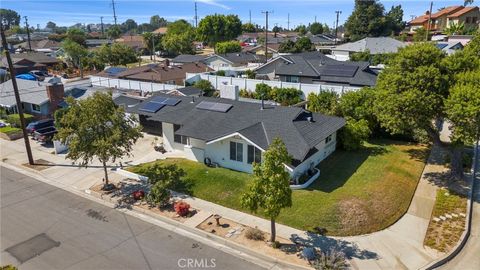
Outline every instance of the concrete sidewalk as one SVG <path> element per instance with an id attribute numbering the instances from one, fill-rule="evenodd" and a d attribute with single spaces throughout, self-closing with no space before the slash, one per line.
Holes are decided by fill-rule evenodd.
<path id="1" fill-rule="evenodd" d="M 443 155 L 442 148 L 433 148 L 408 211 L 401 219 L 387 229 L 367 235 L 348 237 L 323 237 L 292 228 L 281 224 L 277 224 L 277 232 L 280 237 L 288 239 L 294 237 L 299 242 L 324 248 L 336 247 L 343 251 L 349 257 L 352 268 L 357 269 L 418 269 L 442 255 L 434 251 L 424 248 L 423 241 L 433 207 L 437 187 L 428 180 L 428 174 L 446 171 L 443 166 L 438 165 L 438 159 Z M 103 169 L 97 161 L 88 168 L 80 168 L 71 165 L 64 155 L 55 155 L 50 152 L 54 149 L 46 149 L 33 143 L 34 159 L 44 159 L 56 165 L 37 172 L 44 177 L 79 190 L 85 190 L 96 184 L 101 183 L 103 176 Z M 258 228 L 268 232 L 270 228 L 270 221 L 199 199 L 176 194 L 196 208 L 211 213 L 217 214 L 239 223 Z M 1 157 L 4 162 L 17 166 L 27 162 L 22 139 L 12 142 L 1 140 Z M 151 145 L 144 141 L 139 146 L 135 146 L 132 157 L 123 160 L 122 164 L 135 164 L 134 160 L 150 161 L 161 157 L 156 152 L 152 152 Z M 125 178 L 111 170 L 110 179 L 119 180 Z"/>

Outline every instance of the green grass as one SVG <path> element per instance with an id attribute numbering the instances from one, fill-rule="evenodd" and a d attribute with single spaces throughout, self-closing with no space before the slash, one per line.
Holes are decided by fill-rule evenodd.
<path id="1" fill-rule="evenodd" d="M 320 227 L 328 229 L 328 235 L 353 235 L 367 233 L 380 230 L 392 224 L 406 212 L 424 166 L 428 151 L 428 147 L 387 140 L 377 140 L 365 145 L 364 149 L 354 152 L 349 152 L 338 150 L 320 164 L 321 175 L 308 190 L 297 190 L 293 192 L 293 207 L 282 210 L 277 222 L 304 230 Z M 240 205 L 240 198 L 252 176 L 248 174 L 221 168 L 209 168 L 200 163 L 179 159 L 157 161 L 165 164 L 174 163 L 187 172 L 186 180 L 192 184 L 192 192 L 194 196 L 234 209 L 245 211 Z M 133 166 L 132 171 L 139 170 Z"/>
<path id="2" fill-rule="evenodd" d="M 1 133 L 4 133 L 8 135 L 9 134 L 16 133 L 22 130 L 20 128 L 10 127 L 12 126 L 7 126 L 5 127 L 1 127 L 0 130 Z"/>
<path id="3" fill-rule="evenodd" d="M 432 216 L 437 217 L 441 215 L 449 214 L 454 213 L 465 213 L 466 209 L 466 200 L 465 196 L 461 196 L 456 194 L 450 193 L 446 190 L 442 189 L 437 190 L 436 199 L 433 211 Z"/>

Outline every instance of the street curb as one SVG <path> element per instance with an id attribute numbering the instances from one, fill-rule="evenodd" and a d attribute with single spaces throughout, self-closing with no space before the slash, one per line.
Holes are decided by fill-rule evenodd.
<path id="1" fill-rule="evenodd" d="M 473 158 L 474 160 L 472 166 L 472 178 L 470 186 L 469 197 L 467 205 L 467 215 L 465 225 L 465 229 L 460 238 L 461 239 L 457 244 L 452 250 L 452 251 L 438 259 L 426 265 L 420 269 L 430 270 L 435 269 L 447 263 L 460 253 L 463 248 L 467 242 L 469 238 L 471 231 L 472 220 L 473 202 L 473 197 L 476 179 L 476 175 L 477 173 L 476 168 L 478 167 L 479 151 L 478 140 L 475 149 L 475 153 Z"/>
<path id="2" fill-rule="evenodd" d="M 110 198 L 107 200 L 103 198 L 103 195 L 95 194 L 89 190 L 79 190 L 71 187 L 60 182 L 49 180 L 43 176 L 38 174 L 38 172 L 28 168 L 22 168 L 18 166 L 0 161 L 0 166 L 13 170 L 31 177 L 40 181 L 101 204 L 140 219 L 144 221 L 185 236 L 185 232 L 189 233 L 187 237 L 195 236 L 196 240 L 202 241 L 205 244 L 217 249 L 268 269 L 274 269 L 278 268 L 283 269 L 302 270 L 313 269 L 289 263 L 268 255 L 263 254 L 244 246 L 216 235 L 213 235 L 200 229 L 189 227 L 180 222 L 168 218 L 151 212 L 136 206 L 132 206 L 132 210 L 123 208 L 115 208 L 117 201 Z"/>

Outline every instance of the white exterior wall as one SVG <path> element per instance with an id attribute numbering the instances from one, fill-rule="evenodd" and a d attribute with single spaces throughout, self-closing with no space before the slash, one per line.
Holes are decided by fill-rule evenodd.
<path id="1" fill-rule="evenodd" d="M 94 76 L 90 76 L 90 79 L 93 86 L 102 86 L 112 88 L 121 88 L 135 90 L 140 90 L 146 92 L 152 92 L 173 90 L 182 87 L 177 85 L 146 82 L 137 81 L 133 80 L 127 80 L 110 78 L 104 77 Z"/>
<path id="2" fill-rule="evenodd" d="M 247 147 L 248 143 L 244 140 L 238 136 L 229 138 L 207 145 L 205 152 L 205 157 L 211 158 L 211 161 L 217 163 L 222 167 L 244 172 L 251 173 L 253 172 L 252 164 L 247 164 L 247 156 L 248 152 Z M 242 143 L 243 147 L 243 162 L 238 161 L 230 160 L 230 142 L 232 141 Z"/>
<path id="3" fill-rule="evenodd" d="M 320 162 L 326 158 L 332 153 L 335 151 L 336 147 L 336 132 L 332 134 L 332 139 L 326 146 L 325 144 L 325 140 L 324 140 L 315 147 L 319 150 L 315 154 L 311 156 L 306 160 L 296 167 L 291 174 L 294 177 L 299 176 L 305 172 L 310 168 L 310 164 L 313 162 L 316 167 Z"/>
<path id="4" fill-rule="evenodd" d="M 193 138 L 189 138 L 189 141 L 190 145 L 184 145 L 183 150 L 187 159 L 203 163 L 204 161 L 205 155 L 205 151 L 206 143 L 202 140 L 197 139 Z"/>
<path id="5" fill-rule="evenodd" d="M 182 151 L 184 150 L 184 146 L 183 144 L 175 143 L 174 140 L 174 129 L 173 124 L 162 122 L 162 134 L 164 145 L 165 150 L 169 151 L 178 150 Z"/>
<path id="6" fill-rule="evenodd" d="M 222 68 L 229 68 L 233 66 L 229 63 L 218 57 L 212 57 L 210 58 L 205 60 L 205 63 L 209 66 L 215 70 L 218 70 Z"/>

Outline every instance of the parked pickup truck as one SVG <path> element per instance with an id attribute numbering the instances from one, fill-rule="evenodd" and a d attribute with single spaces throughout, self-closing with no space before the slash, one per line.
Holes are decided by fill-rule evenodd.
<path id="1" fill-rule="evenodd" d="M 48 127 L 39 129 L 34 131 L 33 135 L 33 139 L 43 143 L 51 142 L 52 141 L 54 136 L 57 132 L 56 128 L 54 126 L 50 126 Z"/>

